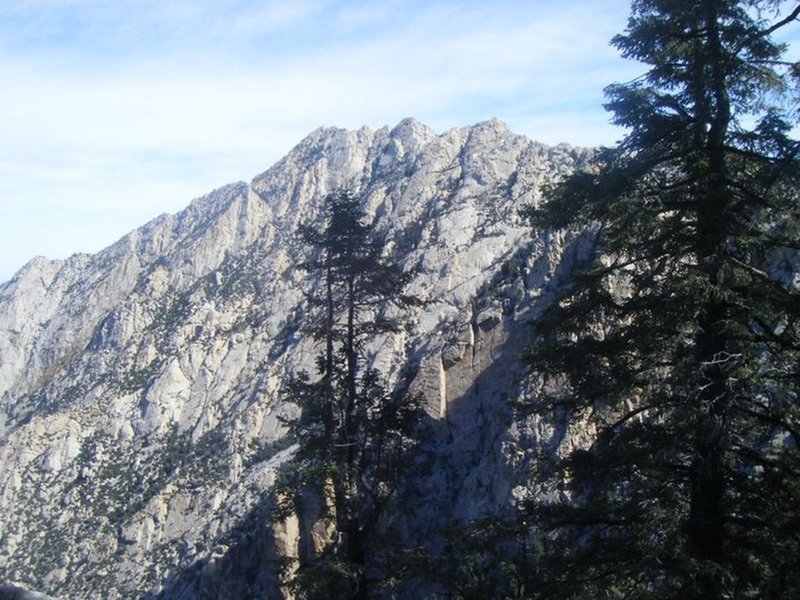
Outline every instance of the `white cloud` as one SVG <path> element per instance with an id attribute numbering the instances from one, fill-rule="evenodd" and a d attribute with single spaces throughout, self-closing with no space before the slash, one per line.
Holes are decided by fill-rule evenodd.
<path id="1" fill-rule="evenodd" d="M 8 231 L 0 231 L 0 281 L 37 253 L 61 258 L 75 251 L 95 251 L 160 212 L 178 210 L 195 196 L 223 184 L 262 172 L 316 126 L 392 125 L 411 115 L 440 130 L 497 116 L 508 121 L 512 129 L 547 142 L 610 143 L 616 136 L 600 106 L 602 86 L 633 72 L 608 48 L 607 39 L 624 25 L 625 2 L 604 3 L 578 2 L 557 9 L 549 2 L 533 2 L 522 11 L 518 2 L 406 2 L 364 3 L 309 0 L 298 2 L 120 2 L 119 6 L 152 12 L 129 21 L 98 0 L 85 0 L 98 15 L 79 14 L 91 31 L 77 36 L 82 46 L 45 39 L 28 53 L 0 52 L 0 221 Z M 42 237 L 42 228 L 55 213 L 60 231 Z M 156 50 L 134 47 L 135 42 L 145 45 L 166 31 L 174 37 L 156 42 Z M 53 16 L 38 13 L 27 22 L 47 20 L 46 31 L 54 32 Z M 97 53 L 103 47 L 111 47 L 108 57 Z M 307 36 L 292 41 L 292 34 Z"/>
<path id="2" fill-rule="evenodd" d="M 249 36 L 277 31 L 282 29 L 289 28 L 305 19 L 309 18 L 329 3 L 322 0 L 295 0 L 288 2 L 277 0 L 273 0 L 264 3 L 254 9 L 242 11 L 234 16 L 230 23 L 224 22 L 224 33 L 231 35 L 244 35 Z"/>

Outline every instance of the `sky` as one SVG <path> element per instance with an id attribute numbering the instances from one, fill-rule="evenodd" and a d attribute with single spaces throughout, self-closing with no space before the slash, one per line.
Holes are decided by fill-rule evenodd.
<path id="1" fill-rule="evenodd" d="M 614 144 L 621 136 L 602 107 L 604 86 L 635 77 L 642 69 L 620 58 L 608 40 L 625 29 L 629 0 L 474 0 L 0 0 L 0 281 L 6 281 L 32 257 L 64 258 L 75 252 L 96 252 L 163 212 L 178 212 L 197 197 L 230 182 L 248 180 L 267 169 L 317 126 L 380 128 L 411 116 L 440 132 L 497 117 L 513 130 L 545 143 L 567 142 L 578 145 Z"/>

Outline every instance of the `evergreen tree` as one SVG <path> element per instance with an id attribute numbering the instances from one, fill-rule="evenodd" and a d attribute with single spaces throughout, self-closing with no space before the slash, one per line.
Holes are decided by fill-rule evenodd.
<path id="1" fill-rule="evenodd" d="M 578 268 L 572 285 L 535 325 L 539 340 L 528 356 L 532 369 L 541 375 L 544 392 L 530 403 L 529 410 L 553 411 L 598 433 L 591 447 L 575 450 L 559 462 L 554 478 L 567 483 L 561 498 L 534 507 L 541 528 L 552 534 L 551 595 L 587 597 L 680 597 L 685 598 L 800 597 L 800 402 L 798 395 L 800 344 L 800 160 L 800 144 L 790 136 L 796 122 L 800 66 L 782 60 L 785 48 L 771 40 L 775 32 L 797 22 L 800 9 L 785 2 L 761 0 L 635 0 L 626 31 L 611 41 L 624 56 L 650 66 L 646 74 L 630 83 L 610 86 L 607 91 L 614 122 L 630 131 L 617 148 L 600 151 L 592 169 L 574 175 L 550 191 L 548 203 L 528 211 L 536 227 L 590 228 L 595 240 L 593 257 Z"/>
<path id="2" fill-rule="evenodd" d="M 308 295 L 314 321 L 311 330 L 323 348 L 317 359 L 318 379 L 303 372 L 286 383 L 284 396 L 301 407 L 300 418 L 289 425 L 301 443 L 284 496 L 291 498 L 301 512 L 304 498 L 311 494 L 328 514 L 319 514 L 320 519 L 328 518 L 333 526 L 333 542 L 320 552 L 305 550 L 294 585 L 301 598 L 367 598 L 371 578 L 368 568 L 380 574 L 379 553 L 367 559 L 368 544 L 384 508 L 397 489 L 415 447 L 413 434 L 421 413 L 421 398 L 411 397 L 403 390 L 389 391 L 379 372 L 367 367 L 363 347 L 377 335 L 399 331 L 400 322 L 383 314 L 389 305 L 402 308 L 417 302 L 403 292 L 411 276 L 382 256 L 383 247 L 371 225 L 366 223 L 358 198 L 343 190 L 328 197 L 324 228 L 304 228 L 301 236 L 314 255 L 299 267 L 318 276 L 318 290 Z"/>

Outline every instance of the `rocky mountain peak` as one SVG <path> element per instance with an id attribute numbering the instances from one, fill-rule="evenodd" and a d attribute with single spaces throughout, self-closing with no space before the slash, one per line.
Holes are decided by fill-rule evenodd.
<path id="1" fill-rule="evenodd" d="M 533 233 L 517 215 L 523 205 L 539 201 L 541 186 L 584 164 L 591 151 L 536 144 L 495 120 L 438 134 L 411 118 L 391 128 L 348 130 L 331 128 L 315 130 L 282 159 L 250 182 L 224 186 L 195 201 L 177 215 L 162 215 L 95 255 L 77 255 L 64 261 L 35 259 L 0 290 L 0 577 L 63 598 L 130 598 L 152 594 L 188 598 L 197 585 L 224 585 L 226 563 L 258 525 L 277 472 L 292 450 L 282 422 L 297 411 L 279 396 L 286 373 L 313 366 L 317 347 L 302 325 L 307 309 L 304 292 L 316 284 L 311 275 L 293 268 L 308 253 L 296 232 L 301 224 L 319 223 L 325 195 L 344 187 L 358 196 L 386 240 L 385 253 L 416 273 L 408 291 L 425 301 L 411 313 L 406 330 L 376 340 L 368 348 L 373 365 L 392 379 L 414 374 L 412 386 L 424 393 L 432 416 L 441 421 L 442 440 L 434 472 L 420 485 L 430 506 L 415 518 L 436 520 L 445 502 L 456 515 L 477 515 L 488 506 L 515 501 L 520 461 L 532 460 L 541 439 L 554 434 L 548 423 L 529 424 L 524 432 L 511 420 L 509 403 L 527 385 L 516 359 L 527 338 L 524 323 L 562 282 L 583 247 L 581 236 L 550 232 Z"/>

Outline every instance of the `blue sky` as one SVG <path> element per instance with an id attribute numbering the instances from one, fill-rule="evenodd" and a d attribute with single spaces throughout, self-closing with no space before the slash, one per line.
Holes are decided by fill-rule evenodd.
<path id="1" fill-rule="evenodd" d="M 178 211 L 199 195 L 232 181 L 247 180 L 265 170 L 317 126 L 381 127 L 411 115 L 438 131 L 499 117 L 517 132 L 546 143 L 611 144 L 620 137 L 602 108 L 602 87 L 638 75 L 639 67 L 620 59 L 607 41 L 626 27 L 628 0 L 493 0 L 363 0 L 0 0 L 0 282 L 7 279 L 35 254 L 61 259 L 74 252 L 96 252 L 160 213 Z"/>

